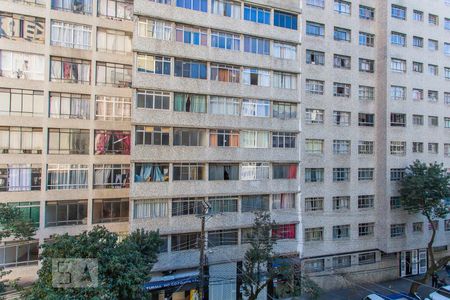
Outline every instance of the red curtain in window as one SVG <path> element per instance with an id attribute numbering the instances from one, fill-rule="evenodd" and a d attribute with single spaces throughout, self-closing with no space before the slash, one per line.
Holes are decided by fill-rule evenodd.
<path id="1" fill-rule="evenodd" d="M 111 137 L 111 134 L 106 132 L 100 132 L 96 134 L 95 139 L 95 154 L 105 154 L 106 152 L 106 145 L 108 144 Z"/>
<path id="2" fill-rule="evenodd" d="M 285 225 L 279 225 L 272 229 L 272 236 L 276 239 L 295 239 L 296 234 L 295 233 L 295 224 L 289 224 Z"/>
<path id="3" fill-rule="evenodd" d="M 289 170 L 288 179 L 296 179 L 297 173 L 297 165 L 295 164 L 296 165 L 291 165 L 289 166 Z"/>

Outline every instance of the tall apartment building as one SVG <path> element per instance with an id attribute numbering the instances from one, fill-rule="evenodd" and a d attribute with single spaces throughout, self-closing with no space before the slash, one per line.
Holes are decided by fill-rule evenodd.
<path id="1" fill-rule="evenodd" d="M 19 207 L 24 216 L 32 220 L 38 229 L 35 241 L 25 244 L 13 244 L 6 242 L 1 251 L 1 263 L 8 267 L 37 265 L 38 242 L 42 242 L 54 234 L 68 233 L 75 234 L 101 223 L 111 230 L 122 233 L 128 233 L 131 122 L 131 108 L 132 38 L 133 24 L 132 19 L 133 5 L 128 2 L 104 0 L 60 1 L 8 1 L 0 2 L 0 188 L 0 198 L 2 202 Z M 21 275 L 30 275 L 29 268 L 22 269 Z"/>

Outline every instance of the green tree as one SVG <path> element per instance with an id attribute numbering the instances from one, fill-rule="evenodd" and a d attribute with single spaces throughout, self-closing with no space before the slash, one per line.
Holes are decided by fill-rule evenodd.
<path id="1" fill-rule="evenodd" d="M 132 233 L 120 242 L 117 234 L 110 232 L 103 227 L 97 226 L 90 231 L 86 231 L 76 236 L 71 236 L 67 234 L 55 236 L 52 241 L 41 246 L 42 250 L 41 259 L 42 267 L 38 272 L 39 278 L 28 291 L 23 294 L 25 299 L 104 299 L 149 299 L 150 295 L 143 287 L 143 283 L 150 279 L 149 273 L 157 259 L 157 254 L 162 242 L 157 232 L 150 232 L 139 230 Z M 98 260 L 98 286 L 85 288 L 56 288 L 52 286 L 52 258 L 94 258 Z"/>
<path id="2" fill-rule="evenodd" d="M 4 203 L 0 203 L 0 242 L 5 239 L 13 239 L 17 241 L 21 241 L 30 240 L 35 233 L 35 226 L 29 221 L 23 218 L 21 211 L 17 208 L 10 205 Z M 3 280 L 2 278 L 7 275 L 11 273 L 11 271 L 5 271 L 4 267 L 0 267 L 0 293 L 3 293 L 9 287 L 18 288 L 18 279 L 14 280 Z"/>
<path id="3" fill-rule="evenodd" d="M 446 256 L 436 261 L 433 249 L 437 229 L 433 221 L 443 218 L 450 212 L 449 208 L 445 203 L 443 199 L 450 196 L 450 176 L 448 176 L 442 164 L 435 163 L 427 165 L 428 164 L 416 160 L 413 164 L 408 167 L 404 177 L 400 183 L 400 195 L 403 208 L 411 213 L 421 213 L 428 221 L 432 230 L 432 234 L 428 243 L 429 267 L 425 275 L 419 280 L 413 283 L 410 288 L 410 294 L 417 292 L 419 286 L 427 281 L 430 276 L 436 271 L 445 266 L 450 259 L 450 256 Z"/>

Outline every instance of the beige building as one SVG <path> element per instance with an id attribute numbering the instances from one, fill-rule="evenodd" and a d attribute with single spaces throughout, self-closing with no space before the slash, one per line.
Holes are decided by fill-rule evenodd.
<path id="1" fill-rule="evenodd" d="M 99 223 L 120 234 L 139 228 L 159 231 L 165 241 L 151 281 L 146 285 L 156 298 L 171 295 L 176 300 L 190 294 L 197 286 L 201 213 L 207 206 L 206 243 L 210 299 L 236 299 L 241 292 L 238 277 L 249 238 L 255 210 L 268 210 L 279 225 L 271 232 L 276 239 L 277 264 L 302 264 L 304 271 L 326 288 L 338 287 L 359 280 L 379 280 L 422 273 L 426 270 L 426 243 L 430 235 L 427 223 L 419 216 L 406 214 L 399 206 L 397 184 L 406 166 L 416 159 L 441 162 L 450 170 L 450 2 L 441 0 L 426 3 L 414 1 L 268 0 L 240 1 L 218 0 L 124 0 L 19 1 L 1 0 L 0 13 L 0 194 L 2 202 L 18 206 L 38 227 L 36 240 L 26 245 L 6 243 L 0 253 L 0 263 L 17 270 L 37 269 L 37 244 L 57 233 L 77 233 Z M 450 240 L 450 220 L 440 220 L 436 248 L 446 254 Z M 282 299 L 277 281 L 263 295 Z"/>

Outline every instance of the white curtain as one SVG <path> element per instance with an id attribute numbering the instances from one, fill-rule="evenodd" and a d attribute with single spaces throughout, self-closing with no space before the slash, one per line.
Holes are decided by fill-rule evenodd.
<path id="1" fill-rule="evenodd" d="M 27 191 L 31 190 L 31 165 L 22 165 L 18 164 L 16 165 L 10 165 L 8 172 L 8 191 Z"/>
<path id="2" fill-rule="evenodd" d="M 134 209 L 134 216 L 136 219 L 147 218 L 151 218 L 166 217 L 168 210 L 168 202 L 159 200 L 153 200 L 147 199 L 149 200 L 135 200 Z"/>

